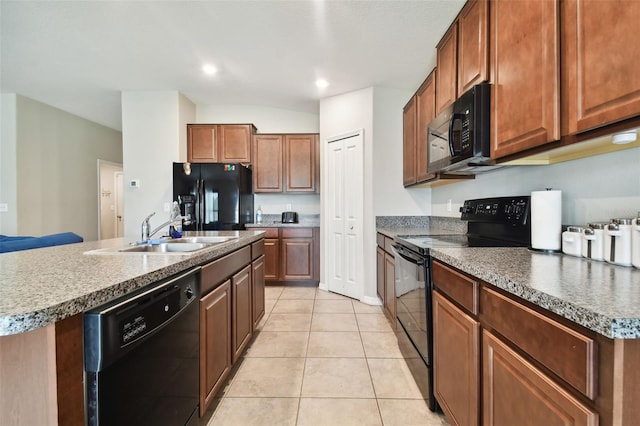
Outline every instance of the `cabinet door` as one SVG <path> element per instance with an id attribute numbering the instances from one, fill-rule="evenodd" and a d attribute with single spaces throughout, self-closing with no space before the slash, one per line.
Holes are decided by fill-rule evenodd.
<path id="1" fill-rule="evenodd" d="M 403 113 L 403 184 L 406 186 L 416 183 L 416 127 L 417 110 L 416 105 L 416 99 L 414 96 L 404 108 Z"/>
<path id="2" fill-rule="evenodd" d="M 458 25 L 457 20 L 449 29 L 437 46 L 436 92 L 436 114 L 438 114 L 455 101 L 457 97 L 457 53 Z"/>
<path id="3" fill-rule="evenodd" d="M 638 52 L 637 27 L 640 20 L 640 2 L 632 1 L 566 0 L 562 3 L 563 11 L 562 47 L 563 67 L 563 134 L 571 134 L 601 126 L 638 115 L 640 111 L 640 56 Z"/>
<path id="4" fill-rule="evenodd" d="M 457 70 L 458 74 L 457 89 L 458 96 L 460 96 L 477 84 L 487 80 L 489 76 L 488 65 L 488 0 L 471 0 L 465 6 L 460 13 L 458 20 L 458 52 Z"/>
<path id="5" fill-rule="evenodd" d="M 280 244 L 279 239 L 275 238 L 266 238 L 264 241 L 265 256 L 264 263 L 264 268 L 265 280 L 272 281 L 279 280 L 280 251 Z"/>
<path id="6" fill-rule="evenodd" d="M 253 329 L 256 329 L 260 321 L 264 317 L 265 311 L 265 255 L 262 255 L 252 262 L 252 301 L 253 305 L 252 307 Z"/>
<path id="7" fill-rule="evenodd" d="M 280 135 L 255 135 L 253 138 L 253 181 L 255 193 L 266 192 L 283 192 L 283 137 Z"/>
<path id="8" fill-rule="evenodd" d="M 560 134 L 559 117 L 559 9 L 558 0 L 543 1 L 535 0 L 512 1 L 508 0 L 496 0 L 491 3 L 490 13 L 491 98 L 491 158 L 497 158 L 516 153 L 559 139 Z"/>
<path id="9" fill-rule="evenodd" d="M 222 386 L 231 369 L 231 281 L 228 280 L 200 299 L 200 415 L 202 416 Z"/>
<path id="10" fill-rule="evenodd" d="M 284 280 L 313 280 L 313 238 L 282 238 L 282 278 Z"/>
<path id="11" fill-rule="evenodd" d="M 308 134 L 310 135 L 285 135 L 285 171 L 286 175 L 285 179 L 286 189 L 287 192 L 315 192 L 316 162 L 316 153 L 317 135 Z"/>
<path id="12" fill-rule="evenodd" d="M 377 275 L 376 274 L 377 282 L 377 293 L 384 306 L 385 296 L 385 258 L 384 256 L 385 254 L 382 248 L 377 247 L 376 253 L 376 257 Z"/>
<path id="13" fill-rule="evenodd" d="M 218 137 L 217 132 L 218 130 L 216 125 L 195 125 L 189 124 L 187 127 L 187 160 L 190 162 L 218 162 Z"/>
<path id="14" fill-rule="evenodd" d="M 416 127 L 417 133 L 415 139 L 416 149 L 415 147 L 416 177 L 416 182 L 422 182 L 435 178 L 436 175 L 427 173 L 428 150 L 427 139 L 428 125 L 435 117 L 435 83 L 434 78 L 435 74 L 435 70 L 430 73 L 416 93 L 417 123 Z"/>
<path id="15" fill-rule="evenodd" d="M 226 124 L 219 126 L 221 144 L 219 148 L 220 152 L 219 162 L 251 163 L 251 144 L 253 129 L 253 125 L 230 125 Z"/>
<path id="16" fill-rule="evenodd" d="M 480 397 L 479 393 L 480 347 L 480 326 L 478 322 L 451 303 L 438 292 L 434 290 L 433 294 L 434 366 L 434 390 L 435 396 L 451 423 L 461 425 L 479 425 L 479 413 Z M 502 424 L 520 424 L 516 422 Z"/>
<path id="17" fill-rule="evenodd" d="M 598 414 L 583 404 L 542 373 L 491 333 L 485 330 L 483 336 L 483 425 L 568 425 L 585 425 L 594 426 L 598 424 Z M 435 359 L 436 370 L 438 365 Z"/>
<path id="18" fill-rule="evenodd" d="M 395 324 L 396 314 L 395 280 L 395 260 L 393 256 L 385 252 L 384 257 L 385 269 L 384 273 L 385 279 L 385 287 L 384 308 L 390 320 Z"/>
<path id="19" fill-rule="evenodd" d="M 231 280 L 232 294 L 232 304 L 233 308 L 232 313 L 232 349 L 232 363 L 235 363 L 249 342 L 252 335 L 253 324 L 252 311 L 251 286 L 251 265 L 247 265 L 244 269 L 234 275 Z"/>

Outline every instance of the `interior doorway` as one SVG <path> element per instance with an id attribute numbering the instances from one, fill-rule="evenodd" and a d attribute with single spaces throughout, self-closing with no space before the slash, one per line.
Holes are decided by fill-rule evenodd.
<path id="1" fill-rule="evenodd" d="M 98 211 L 98 239 L 106 239 L 122 237 L 124 219 L 123 198 L 124 184 L 122 164 L 114 163 L 102 160 L 98 160 L 98 198 L 99 202 Z"/>

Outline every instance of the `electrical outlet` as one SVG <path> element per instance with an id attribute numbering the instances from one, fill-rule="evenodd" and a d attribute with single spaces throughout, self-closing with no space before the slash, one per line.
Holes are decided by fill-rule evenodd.
<path id="1" fill-rule="evenodd" d="M 453 200 L 449 199 L 447 201 L 447 212 L 451 212 L 452 210 L 452 201 Z"/>
<path id="2" fill-rule="evenodd" d="M 170 212 L 171 208 L 171 203 L 169 202 L 165 202 L 164 205 L 164 212 Z"/>
<path id="3" fill-rule="evenodd" d="M 0 203 L 0 212 L 8 212 L 8 203 Z"/>
<path id="4" fill-rule="evenodd" d="M 286 210 L 289 211 L 293 210 L 292 209 L 292 205 L 291 204 L 287 204 L 286 206 Z"/>

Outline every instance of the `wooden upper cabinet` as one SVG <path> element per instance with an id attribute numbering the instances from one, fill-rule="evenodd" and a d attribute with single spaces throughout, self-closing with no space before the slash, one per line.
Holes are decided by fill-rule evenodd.
<path id="1" fill-rule="evenodd" d="M 499 158 L 560 139 L 559 84 L 559 0 L 542 1 L 538 0 L 511 1 L 507 0 L 496 0 L 491 2 L 490 15 L 490 55 L 492 88 L 491 97 L 491 158 Z"/>
<path id="2" fill-rule="evenodd" d="M 406 186 L 416 183 L 416 115 L 417 111 L 416 104 L 416 99 L 414 95 L 404 108 L 403 113 L 403 184 Z"/>
<path id="3" fill-rule="evenodd" d="M 415 159 L 416 181 L 421 182 L 435 178 L 436 174 L 431 174 L 427 172 L 428 149 L 427 140 L 427 135 L 429 123 L 435 118 L 435 75 L 436 71 L 434 70 L 428 76 L 418 90 L 416 94 L 416 116 L 417 122 L 416 126 L 415 149 Z"/>
<path id="4" fill-rule="evenodd" d="M 220 162 L 251 163 L 251 138 L 253 133 L 255 133 L 255 128 L 251 125 L 220 125 Z"/>
<path id="5" fill-rule="evenodd" d="M 253 140 L 253 181 L 254 192 L 283 192 L 283 135 L 254 135 Z"/>
<path id="6" fill-rule="evenodd" d="M 286 173 L 285 183 L 287 192 L 314 192 L 316 189 L 316 167 L 317 163 L 316 158 L 318 154 L 318 134 L 297 134 L 295 135 L 285 135 L 285 149 L 284 153 L 285 157 L 284 161 Z"/>
<path id="7" fill-rule="evenodd" d="M 607 2 L 598 0 L 567 0 L 562 3 L 563 26 L 562 30 L 563 120 L 563 135 L 576 133 L 640 115 L 640 55 L 638 51 L 637 28 L 640 18 L 640 2 L 633 0 Z"/>
<path id="8" fill-rule="evenodd" d="M 458 22 L 456 21 L 451 26 L 437 46 L 436 88 L 436 113 L 438 114 L 455 101 L 457 97 L 457 67 L 458 37 Z"/>
<path id="9" fill-rule="evenodd" d="M 470 0 L 465 6 L 460 13 L 458 20 L 458 36 L 457 91 L 457 95 L 460 96 L 475 85 L 488 80 L 489 76 L 488 57 L 488 0 Z"/>
<path id="10" fill-rule="evenodd" d="M 254 192 L 318 192 L 319 186 L 319 134 L 258 134 L 253 136 L 253 168 Z"/>
<path id="11" fill-rule="evenodd" d="M 189 162 L 218 162 L 218 148 L 217 125 L 199 125 L 187 124 L 187 158 Z"/>
<path id="12" fill-rule="evenodd" d="M 256 129 L 252 124 L 187 124 L 187 160 L 190 162 L 208 162 L 251 163 L 251 138 Z"/>

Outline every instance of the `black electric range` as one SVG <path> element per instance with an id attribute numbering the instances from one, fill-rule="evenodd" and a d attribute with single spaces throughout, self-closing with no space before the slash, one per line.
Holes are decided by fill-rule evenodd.
<path id="1" fill-rule="evenodd" d="M 431 260 L 430 249 L 440 247 L 529 247 L 531 239 L 530 212 L 530 196 L 518 196 L 467 200 L 460 209 L 461 219 L 468 222 L 468 232 L 464 234 L 452 234 L 400 235 L 395 238 L 395 285 L 396 299 L 397 335 L 401 350 L 431 410 L 437 411 L 438 407 L 433 391 L 433 363 L 432 356 L 433 345 Z"/>

